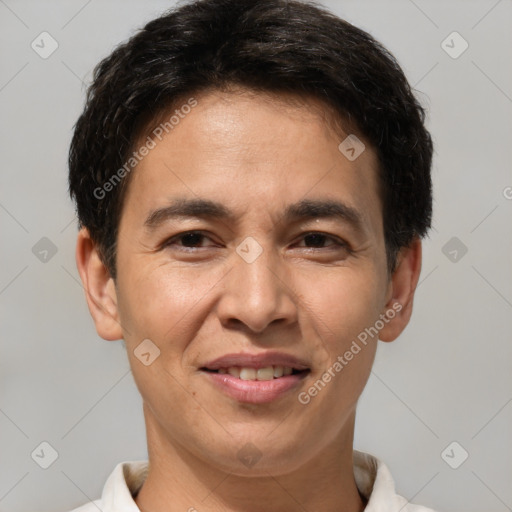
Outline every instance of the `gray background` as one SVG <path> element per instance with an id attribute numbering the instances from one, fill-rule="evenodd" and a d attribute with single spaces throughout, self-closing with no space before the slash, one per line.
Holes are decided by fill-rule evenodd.
<path id="1" fill-rule="evenodd" d="M 510 320 L 512 311 L 512 187 L 511 159 L 512 67 L 512 4 L 511 0 L 443 1 L 410 0 L 382 1 L 324 1 L 334 12 L 373 34 L 395 54 L 429 113 L 428 125 L 436 145 L 433 175 L 435 186 L 435 226 L 424 246 L 424 262 L 412 322 L 397 342 L 379 345 L 374 371 L 360 401 L 354 446 L 382 458 L 391 469 L 399 493 L 416 502 L 444 511 L 512 511 L 512 459 L 511 455 L 512 389 Z M 123 343 L 100 340 L 89 316 L 74 260 L 76 229 L 73 206 L 67 197 L 66 160 L 72 127 L 81 110 L 93 66 L 144 23 L 174 3 L 167 1 L 30 1 L 0 0 L 0 68 L 1 156 L 0 221 L 2 240 L 0 275 L 1 326 L 0 391 L 0 511 L 65 511 L 100 496 L 104 481 L 119 461 L 147 458 L 141 401 L 131 375 Z M 45 60 L 30 47 L 42 31 L 48 31 L 60 46 Z M 46 447 L 44 457 L 30 456 L 46 440 L 59 455 L 47 470 L 40 467 L 52 452 Z M 453 36 L 441 44 L 455 30 L 470 44 L 458 58 L 448 55 L 462 49 L 463 40 Z M 470 455 L 461 465 L 465 451 Z"/>

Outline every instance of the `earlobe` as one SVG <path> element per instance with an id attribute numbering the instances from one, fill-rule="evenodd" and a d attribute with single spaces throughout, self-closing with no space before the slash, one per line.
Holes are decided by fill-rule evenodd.
<path id="1" fill-rule="evenodd" d="M 394 341 L 402 332 L 409 322 L 412 313 L 413 301 L 421 270 L 422 253 L 421 240 L 416 236 L 412 243 L 407 247 L 402 248 L 399 253 L 397 266 L 391 278 L 391 286 L 390 297 L 386 305 L 386 309 L 384 313 L 387 318 L 385 325 L 380 331 L 379 335 L 379 339 L 387 342 Z"/>
<path id="2" fill-rule="evenodd" d="M 101 260 L 97 247 L 86 228 L 82 228 L 78 235 L 75 255 L 77 267 L 84 287 L 89 310 L 95 324 L 98 334 L 104 339 L 110 341 L 121 339 L 123 335 L 118 312 L 115 284 L 108 270 Z"/>

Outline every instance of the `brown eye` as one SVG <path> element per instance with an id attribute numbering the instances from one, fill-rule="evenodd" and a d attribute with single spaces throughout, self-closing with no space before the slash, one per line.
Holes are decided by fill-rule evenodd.
<path id="1" fill-rule="evenodd" d="M 302 236 L 302 239 L 306 242 L 307 248 L 314 248 L 323 249 L 325 242 L 333 242 L 327 247 L 337 247 L 348 248 L 348 245 L 344 242 L 336 237 L 322 233 L 316 232 L 307 233 Z"/>
<path id="2" fill-rule="evenodd" d="M 206 238 L 208 238 L 206 235 L 199 231 L 187 231 L 174 236 L 165 242 L 161 247 L 175 247 L 179 249 L 193 249 L 200 248 L 201 241 Z"/>
<path id="3" fill-rule="evenodd" d="M 193 232 L 182 235 L 179 239 L 187 247 L 194 246 L 198 244 L 204 237 L 201 233 Z"/>

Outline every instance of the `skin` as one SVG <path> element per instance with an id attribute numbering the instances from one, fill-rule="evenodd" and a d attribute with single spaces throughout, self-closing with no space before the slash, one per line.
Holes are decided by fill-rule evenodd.
<path id="1" fill-rule="evenodd" d="M 337 148 L 348 133 L 336 133 L 321 114 L 322 105 L 313 100 L 291 103 L 286 98 L 240 91 L 197 95 L 198 105 L 140 162 L 130 179 L 119 228 L 116 283 L 111 279 L 85 227 L 79 232 L 76 257 L 91 313 L 100 336 L 109 341 L 124 338 L 134 379 L 142 396 L 151 470 L 135 501 L 142 511 L 273 511 L 319 510 L 331 512 L 364 510 L 365 501 L 356 488 L 352 467 L 353 439 L 356 404 L 370 374 L 378 337 L 374 337 L 306 406 L 298 401 L 297 394 L 310 388 L 363 331 L 398 302 L 402 309 L 380 330 L 379 339 L 392 342 L 408 324 L 421 265 L 421 245 L 418 239 L 400 252 L 397 269 L 391 277 L 387 272 L 381 200 L 378 187 L 376 154 L 369 144 L 357 160 L 349 161 Z M 198 368 L 208 361 L 233 351 L 257 353 L 267 350 L 283 351 L 307 361 L 311 371 L 298 388 L 267 404 L 240 403 L 220 392 Z M 215 199 L 236 212 L 235 222 L 200 218 L 172 219 L 151 231 L 143 226 L 148 213 L 175 197 Z M 284 224 L 281 215 L 286 205 L 304 199 L 336 199 L 357 210 L 363 220 L 359 232 L 349 222 L 320 218 Z M 254 237 L 264 252 L 250 264 L 235 251 L 247 236 Z M 145 338 L 160 348 L 160 356 L 146 367 L 133 352 Z M 188 252 L 182 239 L 174 239 L 174 245 L 162 247 L 164 241 L 189 230 L 200 230 L 204 234 Z M 241 463 L 238 452 L 250 441 L 262 457 L 250 468 Z M 312 231 L 326 234 L 319 243 L 304 236 Z M 341 238 L 351 249 L 333 243 Z"/>

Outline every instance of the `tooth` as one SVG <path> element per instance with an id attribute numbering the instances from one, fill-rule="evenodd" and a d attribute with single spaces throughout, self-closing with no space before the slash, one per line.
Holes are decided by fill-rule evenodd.
<path id="1" fill-rule="evenodd" d="M 241 368 L 240 371 L 239 378 L 243 380 L 255 380 L 256 378 L 256 369 L 252 368 Z"/>
<path id="2" fill-rule="evenodd" d="M 257 370 L 256 379 L 260 381 L 264 381 L 271 380 L 274 378 L 274 370 L 272 366 L 269 367 L 261 368 Z"/>
<path id="3" fill-rule="evenodd" d="M 283 367 L 281 366 L 275 366 L 274 369 L 273 374 L 274 378 L 278 378 L 283 376 Z"/>
<path id="4" fill-rule="evenodd" d="M 229 367 L 227 371 L 229 374 L 235 377 L 240 378 L 240 368 L 238 367 Z"/>
<path id="5" fill-rule="evenodd" d="M 255 380 L 264 381 L 271 380 L 274 378 L 279 378 L 283 376 L 287 376 L 292 374 L 293 370 L 291 367 L 277 366 L 270 366 L 258 369 L 246 367 L 235 367 L 224 368 L 220 368 L 217 370 L 219 374 L 227 374 L 243 380 Z"/>

